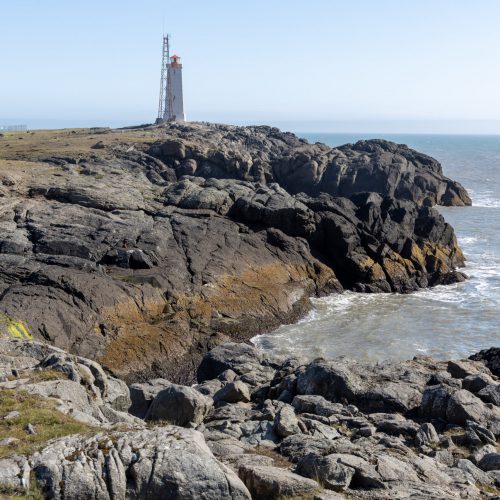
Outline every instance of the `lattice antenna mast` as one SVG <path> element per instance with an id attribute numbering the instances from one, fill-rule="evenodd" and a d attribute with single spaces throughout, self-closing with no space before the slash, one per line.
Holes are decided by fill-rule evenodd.
<path id="1" fill-rule="evenodd" d="M 162 61 L 161 72 L 160 91 L 157 121 L 170 120 L 173 114 L 173 103 L 169 69 L 170 59 L 169 49 L 170 41 L 170 34 L 163 37 Z"/>

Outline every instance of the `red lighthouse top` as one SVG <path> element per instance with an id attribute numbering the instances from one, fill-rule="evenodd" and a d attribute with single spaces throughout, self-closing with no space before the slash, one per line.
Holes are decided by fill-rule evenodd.
<path id="1" fill-rule="evenodd" d="M 176 66 L 180 64 L 180 56 L 173 54 L 175 55 L 170 56 L 171 64 L 172 66 Z"/>

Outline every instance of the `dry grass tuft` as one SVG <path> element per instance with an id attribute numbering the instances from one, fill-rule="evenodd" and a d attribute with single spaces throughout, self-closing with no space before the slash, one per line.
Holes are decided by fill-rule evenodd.
<path id="1" fill-rule="evenodd" d="M 82 423 L 78 422 L 56 410 L 54 401 L 21 391 L 5 390 L 0 390 L 0 440 L 10 437 L 19 440 L 9 446 L 0 446 L 0 458 L 16 454 L 28 455 L 40 449 L 48 440 L 73 434 L 86 433 L 93 429 Z M 5 421 L 4 416 L 13 411 L 18 411 L 21 415 Z M 28 424 L 33 425 L 37 434 L 29 434 L 26 429 Z"/>

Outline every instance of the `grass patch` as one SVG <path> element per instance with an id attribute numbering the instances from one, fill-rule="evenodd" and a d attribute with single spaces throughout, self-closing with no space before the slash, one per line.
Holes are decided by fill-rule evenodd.
<path id="1" fill-rule="evenodd" d="M 285 469 L 292 469 L 293 465 L 287 458 L 280 454 L 276 451 L 268 447 L 258 445 L 255 449 L 255 454 L 268 457 L 274 459 L 274 466 Z"/>
<path id="2" fill-rule="evenodd" d="M 496 499 L 500 494 L 500 489 L 497 488 L 491 485 L 488 485 L 480 483 L 476 483 L 476 487 L 483 492 L 494 495 Z"/>
<path id="3" fill-rule="evenodd" d="M 53 370 L 49 369 L 50 370 L 36 370 L 31 372 L 29 376 L 29 381 L 32 383 L 48 381 L 57 380 L 67 380 L 68 378 L 67 374 L 57 370 Z"/>
<path id="4" fill-rule="evenodd" d="M 44 398 L 21 391 L 5 390 L 0 390 L 0 440 L 10 437 L 20 440 L 8 446 L 0 446 L 0 458 L 16 454 L 29 455 L 43 447 L 46 442 L 51 439 L 68 435 L 88 432 L 93 429 L 91 427 L 76 421 L 55 409 L 55 402 Z M 18 411 L 20 416 L 4 421 L 3 417 L 11 411 Z M 26 430 L 26 426 L 30 423 L 35 427 L 36 434 L 29 434 Z"/>

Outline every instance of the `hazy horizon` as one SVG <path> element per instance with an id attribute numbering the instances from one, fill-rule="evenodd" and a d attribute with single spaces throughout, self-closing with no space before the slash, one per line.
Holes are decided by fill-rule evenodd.
<path id="1" fill-rule="evenodd" d="M 416 2 L 353 0 L 349 2 L 337 0 L 286 1 L 238 3 L 227 0 L 201 1 L 121 0 L 79 2 L 20 0 L 15 3 L 1 0 L 0 30 L 6 43 L 0 44 L 2 71 L 0 82 L 0 125 L 25 123 L 32 129 L 87 126 L 120 126 L 154 122 L 157 112 L 162 35 L 164 31 L 172 34 L 172 50 L 183 57 L 185 109 L 189 120 L 239 124 L 271 124 L 287 130 L 312 132 L 500 134 L 500 68 L 498 64 L 500 1 L 484 0 L 474 5 L 466 0 L 423 0 Z"/>

